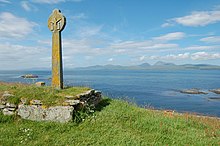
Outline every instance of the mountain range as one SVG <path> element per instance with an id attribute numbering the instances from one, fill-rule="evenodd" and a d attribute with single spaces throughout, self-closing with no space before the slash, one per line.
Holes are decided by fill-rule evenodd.
<path id="1" fill-rule="evenodd" d="M 177 65 L 173 63 L 170 63 L 159 61 L 152 65 L 148 64 L 150 63 L 145 63 L 138 65 L 129 66 L 113 65 L 98 65 L 86 67 L 82 67 L 76 68 L 74 69 L 85 70 L 93 70 L 110 69 L 114 69 L 121 70 L 125 69 L 130 70 L 139 70 L 156 69 L 162 69 L 175 70 L 192 69 L 209 70 L 220 70 L 220 66 L 215 65 L 203 64 L 189 64 Z"/>

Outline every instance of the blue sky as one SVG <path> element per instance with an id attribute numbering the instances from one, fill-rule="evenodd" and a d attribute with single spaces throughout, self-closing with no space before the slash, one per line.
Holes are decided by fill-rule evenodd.
<path id="1" fill-rule="evenodd" d="M 47 20 L 52 11 L 56 8 L 60 9 L 67 19 L 67 24 L 62 33 L 63 45 L 63 52 L 64 68 L 70 68 L 95 65 L 104 65 L 108 64 L 123 65 L 134 65 L 147 62 L 152 64 L 158 61 L 173 62 L 171 63 L 182 64 L 191 63 L 195 64 L 202 63 L 220 65 L 220 0 L 186 0 L 182 1 L 172 0 L 167 1 L 163 0 L 65 0 L 28 0 L 24 1 L 12 0 L 0 0 L 0 65 L 1 69 L 47 68 L 51 68 L 51 33 L 47 27 Z"/>

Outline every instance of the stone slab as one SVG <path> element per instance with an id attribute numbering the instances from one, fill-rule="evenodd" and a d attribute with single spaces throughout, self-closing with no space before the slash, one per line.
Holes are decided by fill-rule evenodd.
<path id="1" fill-rule="evenodd" d="M 18 115 L 25 119 L 36 121 L 50 121 L 59 122 L 63 123 L 72 121 L 73 116 L 73 112 L 74 108 L 71 106 L 57 106 L 46 108 L 41 107 L 43 106 L 29 105 L 19 105 L 18 110 Z"/>

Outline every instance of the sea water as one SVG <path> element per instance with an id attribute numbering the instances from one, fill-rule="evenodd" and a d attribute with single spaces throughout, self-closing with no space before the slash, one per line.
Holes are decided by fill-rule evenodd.
<path id="1" fill-rule="evenodd" d="M 212 89 L 220 88 L 220 70 L 69 70 L 64 72 L 64 84 L 68 85 L 87 86 L 102 91 L 104 95 L 113 98 L 122 98 L 133 102 L 141 106 L 153 107 L 159 109 L 174 110 L 178 112 L 186 112 L 195 113 L 220 117 L 220 100 L 211 100 L 210 97 L 215 97 L 220 98 L 220 95 L 208 91 Z M 0 81 L 13 82 L 33 83 L 37 81 L 45 81 L 49 85 L 51 81 L 47 79 L 51 77 L 51 71 L 0 71 Z M 201 94 L 197 95 L 180 93 L 179 91 L 185 89 L 190 89 L 193 88 L 198 88 L 209 93 L 205 95 Z M 37 79 L 24 79 L 20 77 L 20 76 L 26 74 L 35 74 L 40 77 Z"/>

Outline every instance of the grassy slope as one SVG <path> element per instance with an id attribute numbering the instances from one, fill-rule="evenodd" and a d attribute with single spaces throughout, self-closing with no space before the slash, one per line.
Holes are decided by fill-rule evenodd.
<path id="1" fill-rule="evenodd" d="M 7 100 L 11 103 L 13 103 L 18 104 L 22 98 L 27 100 L 27 104 L 30 104 L 30 101 L 34 99 L 36 100 L 40 100 L 44 103 L 43 104 L 48 106 L 53 105 L 62 105 L 62 103 L 66 100 L 65 96 L 67 95 L 76 96 L 76 95 L 84 92 L 89 90 L 89 88 L 85 87 L 72 87 L 61 90 L 57 90 L 52 88 L 48 86 L 42 87 L 36 87 L 35 85 L 31 85 L 15 83 L 8 83 L 0 82 L 0 100 L 5 91 L 9 91 L 9 93 L 14 95 Z"/>
<path id="2" fill-rule="evenodd" d="M 94 115 L 88 118 L 83 122 L 79 124 L 73 123 L 62 124 L 58 123 L 34 122 L 19 119 L 15 120 L 0 114 L 0 145 L 73 145 L 146 145 L 216 145 L 220 145 L 220 121 L 216 119 L 204 118 L 197 118 L 191 115 L 171 115 L 164 114 L 164 112 L 148 110 L 140 108 L 123 101 L 115 100 L 105 99 L 97 110 Z"/>

